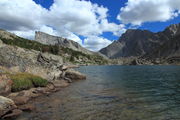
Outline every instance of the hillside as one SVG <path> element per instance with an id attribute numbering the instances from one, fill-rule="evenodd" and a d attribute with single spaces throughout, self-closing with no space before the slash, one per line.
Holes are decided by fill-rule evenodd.
<path id="1" fill-rule="evenodd" d="M 0 38 L 3 42 L 4 43 L 9 45 L 16 46 L 23 48 L 25 48 L 31 50 L 41 51 L 43 53 L 49 53 L 60 56 L 63 58 L 63 62 L 65 63 L 76 64 L 86 65 L 93 64 L 106 64 L 108 63 L 107 59 L 105 59 L 101 56 L 97 54 L 90 54 L 74 50 L 65 46 L 66 47 L 61 46 L 56 44 L 57 45 L 49 45 L 43 44 L 39 42 L 32 40 L 25 39 L 8 32 L 3 30 L 0 30 Z"/>

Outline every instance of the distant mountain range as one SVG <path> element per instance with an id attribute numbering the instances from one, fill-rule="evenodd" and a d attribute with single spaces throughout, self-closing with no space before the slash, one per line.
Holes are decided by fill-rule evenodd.
<path id="1" fill-rule="evenodd" d="M 128 30 L 121 36 L 119 40 L 113 42 L 113 43 L 106 47 L 100 50 L 100 52 L 108 57 L 113 59 L 122 58 L 134 57 L 146 59 L 168 58 L 176 57 L 177 59 L 178 55 L 180 58 L 180 24 L 173 24 L 166 28 L 164 31 L 156 33 L 151 32 L 147 30 L 142 30 L 136 29 L 138 30 L 132 29 Z"/>
<path id="2" fill-rule="evenodd" d="M 63 57 L 62 58 L 64 63 L 68 63 L 86 65 L 90 65 L 97 64 L 95 65 L 112 64 L 125 64 L 129 65 L 150 64 L 180 64 L 180 24 L 173 24 L 166 28 L 164 31 L 155 33 L 151 32 L 147 30 L 132 29 L 128 30 L 121 36 L 119 40 L 115 41 L 107 47 L 102 49 L 98 52 L 93 52 L 86 49 L 76 42 L 61 37 L 49 35 L 49 34 L 41 32 L 36 32 L 35 36 L 35 40 L 30 40 L 22 38 L 4 30 L 0 30 L 0 41 L 6 44 L 13 46 L 17 46 L 26 49 L 40 51 L 43 53 L 48 53 Z M 107 57 L 113 59 L 111 60 L 107 59 Z"/>

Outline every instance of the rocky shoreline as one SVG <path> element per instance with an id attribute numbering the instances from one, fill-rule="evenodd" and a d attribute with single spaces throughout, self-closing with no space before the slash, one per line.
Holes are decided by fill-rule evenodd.
<path id="1" fill-rule="evenodd" d="M 0 118 L 3 119 L 9 118 L 13 118 L 19 115 L 24 111 L 30 111 L 34 109 L 34 107 L 33 106 L 28 104 L 28 102 L 37 97 L 45 95 L 48 95 L 52 93 L 62 89 L 62 88 L 67 86 L 71 83 L 78 80 L 82 80 L 86 79 L 86 76 L 72 69 L 78 67 L 78 66 L 67 64 L 66 64 L 65 60 L 64 62 L 61 56 L 57 56 L 49 53 L 43 53 L 39 51 L 31 50 L 18 47 L 14 46 L 7 45 L 3 43 L 0 40 Z M 21 89 L 16 89 L 19 91 L 13 91 L 12 88 L 14 84 L 14 82 L 17 82 L 17 86 L 21 84 L 22 81 L 23 83 L 23 77 L 25 77 L 25 82 L 29 82 L 32 84 L 26 83 L 24 86 L 24 82 L 21 86 Z M 35 85 L 32 80 L 32 78 L 35 77 L 37 82 Z M 43 80 L 46 83 L 47 80 L 47 84 L 41 85 Z M 15 80 L 17 81 L 13 81 L 12 77 L 10 76 L 15 76 Z M 31 80 L 30 81 L 26 80 L 26 77 Z M 26 84 L 30 85 L 23 88 Z"/>
<path id="2" fill-rule="evenodd" d="M 66 70 L 65 71 L 64 74 L 65 76 L 60 79 L 57 79 L 50 82 L 48 84 L 46 87 L 42 87 L 32 88 L 28 90 L 24 90 L 17 92 L 10 92 L 11 84 L 4 84 L 4 93 L 3 91 L 4 96 L 0 96 L 0 118 L 4 119 L 9 118 L 14 118 L 18 116 L 24 111 L 31 111 L 35 109 L 34 105 L 28 104 L 31 100 L 40 96 L 46 95 L 50 95 L 51 93 L 56 92 L 67 86 L 71 83 L 77 80 L 82 80 L 86 79 L 86 76 L 78 72 L 71 69 L 71 68 L 75 66 L 66 66 L 62 65 L 62 69 Z M 7 81 L 7 76 L 6 78 L 5 75 L 0 75 L 0 82 Z M 8 80 L 11 81 L 9 78 Z M 2 93 L 2 90 L 1 91 Z"/>

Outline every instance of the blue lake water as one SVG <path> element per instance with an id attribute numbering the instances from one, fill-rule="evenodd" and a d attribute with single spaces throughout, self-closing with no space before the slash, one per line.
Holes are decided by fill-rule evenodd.
<path id="1" fill-rule="evenodd" d="M 37 111 L 30 113 L 25 113 L 18 119 L 29 120 L 36 120 L 40 119 L 49 120 L 180 120 L 180 66 L 84 66 L 77 69 L 87 75 L 87 80 L 83 81 L 79 81 L 72 84 L 68 87 L 63 89 L 63 90 L 53 94 L 50 96 L 40 98 L 34 102 L 37 107 Z"/>

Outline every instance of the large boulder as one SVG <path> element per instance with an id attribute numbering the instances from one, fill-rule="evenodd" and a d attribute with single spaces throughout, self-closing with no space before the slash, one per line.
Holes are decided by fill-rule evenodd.
<path id="1" fill-rule="evenodd" d="M 16 105 L 20 105 L 27 104 L 30 99 L 35 98 L 41 95 L 41 93 L 39 93 L 37 89 L 39 88 L 32 88 L 28 90 L 24 90 L 20 92 L 12 93 L 8 95 L 8 98 L 12 99 L 15 103 Z"/>
<path id="2" fill-rule="evenodd" d="M 16 107 L 17 109 L 17 107 L 14 102 L 10 99 L 2 96 L 0 96 L 0 117 L 1 117 L 7 113 L 13 111 Z"/>
<path id="3" fill-rule="evenodd" d="M 86 76 L 83 74 L 77 71 L 73 70 L 67 70 L 65 74 L 65 78 L 71 79 L 72 81 L 77 80 L 82 80 L 86 79 Z"/>

